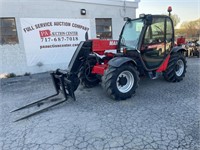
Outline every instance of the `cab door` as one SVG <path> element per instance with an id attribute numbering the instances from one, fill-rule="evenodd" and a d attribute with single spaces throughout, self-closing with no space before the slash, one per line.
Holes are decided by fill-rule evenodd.
<path id="1" fill-rule="evenodd" d="M 142 59 L 147 69 L 155 69 L 159 67 L 165 59 L 169 53 L 171 49 L 173 42 L 173 31 L 171 19 L 167 18 L 169 17 L 159 16 L 154 16 L 151 26 L 150 24 L 146 29 L 145 36 L 144 36 L 141 48 L 141 53 Z"/>

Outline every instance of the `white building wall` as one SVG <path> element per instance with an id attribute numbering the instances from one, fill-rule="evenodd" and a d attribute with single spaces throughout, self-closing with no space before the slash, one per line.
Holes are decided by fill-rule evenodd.
<path id="1" fill-rule="evenodd" d="M 95 18 L 112 18 L 112 29 L 113 39 L 118 39 L 121 29 L 124 23 L 123 17 L 128 17 L 135 18 L 136 14 L 136 10 L 139 1 L 132 2 L 128 2 L 124 3 L 123 1 L 115 0 L 101 0 L 97 1 L 91 0 L 0 0 L 0 17 L 15 17 L 16 20 L 17 30 L 19 40 L 19 44 L 13 45 L 6 45 L 0 46 L 0 73 L 8 73 L 23 74 L 27 72 L 35 73 L 47 71 L 52 70 L 59 68 L 66 69 L 68 64 L 44 65 L 40 67 L 36 66 L 27 66 L 26 54 L 25 53 L 21 27 L 20 22 L 20 18 L 56 18 L 79 19 L 90 19 L 91 31 L 91 38 L 96 38 L 96 33 Z M 80 14 L 80 9 L 86 9 L 87 13 L 85 16 Z"/>

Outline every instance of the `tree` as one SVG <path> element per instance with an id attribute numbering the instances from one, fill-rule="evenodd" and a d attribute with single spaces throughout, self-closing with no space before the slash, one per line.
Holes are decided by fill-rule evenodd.
<path id="1" fill-rule="evenodd" d="M 183 22 L 180 27 L 182 32 L 186 34 L 187 36 L 187 38 L 194 39 L 199 37 L 200 33 L 200 17 L 199 19 L 192 21 L 187 22 Z"/>
<path id="2" fill-rule="evenodd" d="M 177 14 L 171 14 L 171 19 L 173 20 L 174 26 L 175 28 L 176 26 L 180 21 L 180 19 Z"/>
<path id="3" fill-rule="evenodd" d="M 173 22 L 174 26 L 175 28 L 176 26 L 180 21 L 180 19 L 177 14 L 171 14 L 170 16 Z M 169 14 L 164 14 L 167 15 Z"/>

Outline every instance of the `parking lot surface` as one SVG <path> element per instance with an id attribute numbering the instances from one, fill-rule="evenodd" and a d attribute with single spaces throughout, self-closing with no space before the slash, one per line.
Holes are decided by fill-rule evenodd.
<path id="1" fill-rule="evenodd" d="M 38 99 L 54 93 L 52 82 L 48 73 L 39 74 L 28 76 L 5 79 L 1 79 L 0 96 L 0 150 L 74 150 L 78 149 L 89 150 L 110 150 L 108 149 L 118 150 L 199 150 L 200 134 L 200 59 L 196 58 L 188 58 L 187 71 L 186 76 L 183 81 L 176 83 L 170 83 L 165 81 L 162 76 L 154 81 L 144 77 L 140 81 L 140 85 L 136 92 L 136 95 L 125 101 L 115 101 L 106 96 L 100 85 L 94 88 L 86 89 L 81 86 L 75 91 L 77 102 L 70 99 L 66 103 L 56 106 L 48 111 L 18 122 L 12 122 L 19 117 L 27 114 L 37 108 L 31 108 L 18 112 L 10 113 L 11 110 Z"/>

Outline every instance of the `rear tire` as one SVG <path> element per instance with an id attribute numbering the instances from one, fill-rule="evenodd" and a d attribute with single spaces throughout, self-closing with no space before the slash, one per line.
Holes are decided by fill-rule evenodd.
<path id="1" fill-rule="evenodd" d="M 105 72 L 103 77 L 102 78 L 102 85 L 107 94 L 113 99 L 118 100 L 124 100 L 131 97 L 135 92 L 135 91 L 138 86 L 139 78 L 139 74 L 135 67 L 127 64 L 125 65 L 123 65 L 118 68 L 117 68 L 110 66 L 108 68 Z"/>
<path id="2" fill-rule="evenodd" d="M 79 80 L 80 78 L 81 83 L 84 87 L 89 88 L 93 87 L 99 84 L 100 80 L 97 78 L 96 74 L 92 74 L 92 70 L 93 66 L 97 63 L 96 58 L 89 58 L 80 69 L 79 76 Z"/>
<path id="3" fill-rule="evenodd" d="M 198 59 L 199 57 L 199 51 L 197 50 L 195 50 L 195 57 L 196 55 Z"/>
<path id="4" fill-rule="evenodd" d="M 184 53 L 177 52 L 179 53 L 173 53 L 171 54 L 167 69 L 163 73 L 164 79 L 170 82 L 178 82 L 184 79 L 182 78 L 185 77 L 186 69 L 187 65 L 186 67 L 186 60 L 183 54 Z"/>

